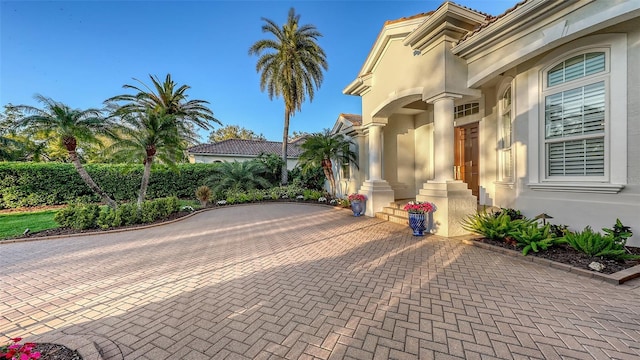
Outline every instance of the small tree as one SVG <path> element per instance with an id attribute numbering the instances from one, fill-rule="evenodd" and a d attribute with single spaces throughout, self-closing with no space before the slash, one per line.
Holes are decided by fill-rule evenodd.
<path id="1" fill-rule="evenodd" d="M 216 170 L 216 174 L 211 177 L 206 181 L 217 195 L 227 191 L 243 191 L 259 188 L 267 188 L 271 187 L 270 182 L 264 178 L 265 169 L 263 163 L 253 160 L 251 161 L 238 162 L 238 161 L 222 163 Z"/>
<path id="2" fill-rule="evenodd" d="M 257 134 L 253 132 L 253 131 L 237 125 L 229 125 L 219 128 L 212 132 L 209 136 L 209 142 L 213 143 L 229 139 L 263 140 L 267 139 L 261 134 Z"/>
<path id="3" fill-rule="evenodd" d="M 335 191 L 336 187 L 333 169 L 333 160 L 338 164 L 353 164 L 357 167 L 357 157 L 350 147 L 354 145 L 352 141 L 340 134 L 331 134 L 328 129 L 321 133 L 315 133 L 308 137 L 304 144 L 301 145 L 302 152 L 299 158 L 303 173 L 321 166 L 323 170 L 326 178 L 330 185 L 330 193 L 335 196 Z"/>
<path id="4" fill-rule="evenodd" d="M 163 163 L 173 167 L 186 145 L 185 135 L 179 133 L 179 129 L 175 125 L 174 115 L 169 115 L 161 111 L 156 111 L 149 109 L 143 113 L 129 113 L 124 115 L 122 124 L 117 127 L 116 136 L 114 136 L 114 142 L 107 150 L 117 159 L 128 161 L 139 161 L 145 164 L 137 202 L 140 207 L 145 199 L 151 172 L 151 168 L 156 157 Z"/>
<path id="5" fill-rule="evenodd" d="M 36 95 L 35 99 L 43 105 L 43 109 L 25 105 L 15 106 L 19 111 L 23 111 L 27 115 L 15 123 L 17 128 L 27 128 L 34 133 L 41 132 L 51 138 L 52 134 L 64 146 L 72 163 L 85 183 L 96 193 L 100 195 L 104 202 L 112 208 L 116 208 L 116 202 L 96 184 L 83 166 L 76 152 L 79 140 L 88 143 L 98 143 L 96 134 L 108 134 L 110 127 L 110 122 L 102 116 L 101 110 L 95 109 L 89 109 L 85 110 L 73 109 L 66 105 L 41 95 Z"/>

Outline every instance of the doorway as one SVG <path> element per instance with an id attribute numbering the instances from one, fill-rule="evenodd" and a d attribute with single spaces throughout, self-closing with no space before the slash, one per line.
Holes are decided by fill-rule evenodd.
<path id="1" fill-rule="evenodd" d="M 461 180 L 466 183 L 474 196 L 479 200 L 479 128 L 478 123 L 474 123 L 455 128 L 455 137 L 454 141 L 455 145 L 454 153 L 455 161 L 455 170 L 454 172 L 456 180 Z"/>

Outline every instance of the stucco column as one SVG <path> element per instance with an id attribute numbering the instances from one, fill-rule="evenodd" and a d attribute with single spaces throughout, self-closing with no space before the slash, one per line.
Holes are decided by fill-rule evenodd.
<path id="1" fill-rule="evenodd" d="M 434 108 L 434 182 L 445 182 L 453 179 L 454 159 L 454 98 L 450 96 L 443 96 L 432 100 Z"/>
<path id="2" fill-rule="evenodd" d="M 369 180 L 373 181 L 382 180 L 382 130 L 382 124 L 372 124 L 369 128 Z"/>

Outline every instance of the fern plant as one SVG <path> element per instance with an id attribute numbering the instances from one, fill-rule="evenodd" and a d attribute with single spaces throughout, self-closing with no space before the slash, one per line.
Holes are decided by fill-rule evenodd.
<path id="1" fill-rule="evenodd" d="M 518 247 L 522 247 L 522 254 L 526 256 L 530 251 L 539 252 L 539 250 L 546 250 L 557 243 L 556 239 L 550 229 L 550 225 L 546 223 L 543 227 L 539 227 L 538 223 L 534 221 L 524 221 L 520 227 L 510 232 L 509 235 L 514 238 L 517 242 Z"/>
<path id="2" fill-rule="evenodd" d="M 631 260 L 640 259 L 640 256 L 636 255 L 628 254 L 622 244 L 616 242 L 612 235 L 603 235 L 592 230 L 588 225 L 582 232 L 567 233 L 562 239 L 573 248 L 590 256 L 595 257 L 601 257 L 616 260 Z"/>
<path id="3" fill-rule="evenodd" d="M 497 215 L 484 212 L 472 215 L 463 220 L 461 225 L 465 230 L 482 235 L 489 239 L 503 241 L 509 236 L 511 232 L 515 231 L 521 228 L 529 220 L 523 219 L 513 220 L 507 212 L 503 212 Z"/>

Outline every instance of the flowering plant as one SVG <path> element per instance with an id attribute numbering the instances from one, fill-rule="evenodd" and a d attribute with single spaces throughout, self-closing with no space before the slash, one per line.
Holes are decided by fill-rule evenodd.
<path id="1" fill-rule="evenodd" d="M 23 339 L 18 337 L 10 340 L 14 343 L 6 347 L 7 352 L 5 353 L 0 351 L 0 358 L 11 360 L 31 360 L 40 359 L 41 355 L 40 352 L 33 351 L 36 345 L 35 343 L 28 343 L 22 344 L 18 343 Z"/>
<path id="2" fill-rule="evenodd" d="M 363 194 L 353 193 L 348 196 L 348 200 L 351 201 L 366 201 L 367 197 Z"/>
<path id="3" fill-rule="evenodd" d="M 411 201 L 404 206 L 404 210 L 414 214 L 423 214 L 432 212 L 435 210 L 435 206 L 431 203 L 429 202 Z"/>

